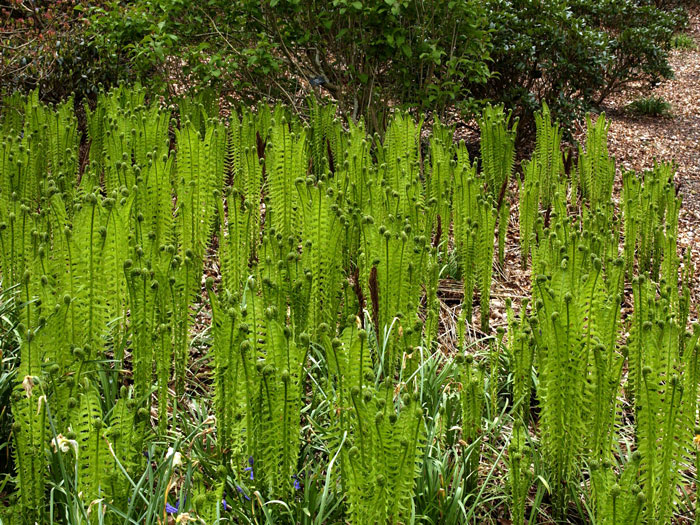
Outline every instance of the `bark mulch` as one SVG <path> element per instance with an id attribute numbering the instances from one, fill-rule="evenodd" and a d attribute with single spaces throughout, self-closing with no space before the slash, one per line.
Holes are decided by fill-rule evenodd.
<path id="1" fill-rule="evenodd" d="M 672 50 L 671 62 L 676 77 L 665 82 L 654 89 L 643 91 L 631 89 L 606 103 L 604 109 L 608 118 L 612 121 L 609 134 L 609 146 L 611 154 L 615 156 L 620 169 L 641 171 L 652 167 L 655 159 L 675 162 L 677 170 L 676 178 L 683 200 L 679 228 L 679 248 L 691 250 L 691 259 L 697 269 L 700 264 L 700 7 L 690 8 L 690 24 L 687 31 L 692 35 L 697 45 L 695 50 Z M 625 108 L 629 103 L 641 96 L 660 96 L 672 105 L 671 117 L 646 117 L 633 115 Z M 700 304 L 700 276 L 696 274 L 692 291 L 695 305 Z"/>

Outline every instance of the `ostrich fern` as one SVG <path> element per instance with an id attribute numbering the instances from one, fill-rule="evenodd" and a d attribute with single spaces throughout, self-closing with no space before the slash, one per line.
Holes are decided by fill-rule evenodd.
<path id="1" fill-rule="evenodd" d="M 526 268 L 529 255 L 531 238 L 535 231 L 535 225 L 539 210 L 538 204 L 540 200 L 540 185 L 544 178 L 544 168 L 534 159 L 524 164 L 524 170 L 523 180 L 519 182 L 519 193 L 520 197 L 519 208 L 520 246 L 522 267 Z"/>
<path id="2" fill-rule="evenodd" d="M 692 263 L 678 253 L 679 209 L 671 165 L 660 164 L 642 175 L 624 173 L 620 211 L 613 203 L 614 161 L 608 154 L 606 119 L 591 120 L 572 185 L 584 204 L 568 203 L 569 183 L 563 173 L 560 130 L 545 108 L 536 117 L 536 147 L 518 187 L 521 259 L 533 285 L 520 304 L 507 302 L 507 337 L 500 326 L 489 336 L 496 233 L 503 263 L 517 122 L 501 108 L 486 108 L 482 117 L 481 169 L 470 159 L 465 144 L 452 144 L 452 128 L 436 123 L 426 140 L 422 122 L 397 111 L 383 137 L 367 135 L 362 122 L 341 124 L 334 107 L 311 101 L 308 125 L 282 106 L 233 109 L 223 124 L 212 91 L 181 100 L 174 114 L 148 99 L 146 89 L 123 86 L 98 96 L 94 109 L 86 108 L 87 159 L 79 154 L 83 138 L 70 100 L 54 106 L 40 104 L 37 93 L 10 97 L 0 116 L 0 273 L 17 310 L 14 328 L 20 357 L 10 399 L 16 491 L 11 513 L 39 523 L 52 519 L 112 523 L 144 519 L 154 493 L 169 492 L 152 455 L 187 423 L 169 391 L 183 394 L 191 341 L 202 342 L 213 395 L 198 406 L 214 411 L 213 429 L 190 435 L 197 458 L 181 470 L 180 511 L 210 523 L 225 516 L 247 520 L 249 510 L 224 491 L 241 482 L 241 495 L 285 501 L 293 511 L 315 491 L 314 469 L 308 469 L 304 447 L 311 443 L 315 457 L 329 458 L 327 494 L 335 486 L 339 502 L 325 518 L 372 524 L 430 518 L 421 506 L 442 488 L 433 510 L 448 522 L 480 485 L 491 446 L 502 457 L 513 522 L 523 524 L 530 490 L 537 479 L 548 482 L 559 518 L 575 511 L 568 501 L 583 501 L 597 523 L 668 523 L 679 510 L 683 468 L 698 457 L 693 447 L 698 409 L 698 331 L 685 333 L 691 314 Z M 444 255 L 453 247 L 465 290 L 457 331 L 459 349 L 466 350 L 475 289 L 479 291 L 482 330 L 492 348 L 486 360 L 460 355 L 459 365 L 428 374 L 423 356 L 443 350 L 443 299 L 438 293 Z M 465 457 L 446 486 L 435 476 L 440 450 L 452 454 L 460 428 Z M 194 313 L 205 282 L 212 330 L 193 339 Z M 512 429 L 503 439 L 481 439 L 495 428 L 483 422 L 503 406 L 499 419 Z M 304 496 L 294 497 L 300 468 L 304 474 Z M 623 294 L 632 287 L 632 312 L 624 310 Z M 484 412 L 486 383 L 491 403 Z M 216 447 L 199 447 L 213 437 Z"/>
<path id="3" fill-rule="evenodd" d="M 347 412 L 340 421 L 340 430 L 348 437 L 340 450 L 344 489 L 348 497 L 349 512 L 356 523 L 367 523 L 405 521 L 410 515 L 415 476 L 421 469 L 421 452 L 425 444 L 422 409 L 408 392 L 399 399 L 394 398 L 392 381 L 388 379 L 377 386 L 370 378 L 371 374 L 370 353 L 365 332 L 351 327 L 344 332 L 342 338 L 331 342 L 327 352 L 331 354 L 329 361 L 332 365 L 331 372 L 338 377 L 341 396 L 341 406 Z"/>
<path id="4" fill-rule="evenodd" d="M 479 123 L 481 134 L 481 166 L 488 190 L 495 203 L 498 214 L 498 257 L 501 265 L 504 261 L 505 240 L 510 214 L 510 203 L 508 193 L 508 185 L 513 172 L 515 160 L 515 141 L 518 123 L 518 118 L 514 119 L 511 126 L 512 112 L 505 114 L 503 106 L 489 106 L 485 108 Z"/>
<path id="5" fill-rule="evenodd" d="M 479 229 L 479 219 L 477 199 L 480 193 L 479 180 L 476 176 L 476 163 L 470 164 L 464 143 L 459 145 L 460 159 L 455 174 L 453 203 L 454 207 L 454 228 L 455 249 L 457 253 L 462 275 L 464 296 L 463 307 L 466 313 L 466 319 L 471 320 L 474 289 L 476 280 L 478 262 L 476 249 L 477 245 L 477 233 Z"/>
<path id="6" fill-rule="evenodd" d="M 585 150 L 580 145 L 577 177 L 580 191 L 583 198 L 593 209 L 600 204 L 607 203 L 611 200 L 615 170 L 615 160 L 609 156 L 607 142 L 607 138 L 610 122 L 605 119 L 605 115 L 601 114 L 595 122 L 591 116 L 587 116 L 587 133 Z"/>
<path id="7" fill-rule="evenodd" d="M 539 168 L 539 179 L 540 192 L 539 201 L 544 209 L 550 209 L 554 203 L 556 191 L 561 191 L 561 180 L 564 170 L 561 148 L 562 132 L 558 122 L 552 123 L 550 110 L 544 101 L 542 110 L 535 113 L 536 135 L 536 143 L 532 158 Z"/>

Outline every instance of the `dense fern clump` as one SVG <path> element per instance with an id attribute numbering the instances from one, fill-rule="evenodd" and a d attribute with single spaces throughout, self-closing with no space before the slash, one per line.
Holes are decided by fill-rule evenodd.
<path id="1" fill-rule="evenodd" d="M 485 110 L 479 123 L 481 134 L 481 163 L 487 187 L 496 204 L 498 215 L 498 258 L 501 266 L 504 262 L 505 239 L 510 216 L 509 182 L 512 176 L 515 162 L 515 140 L 518 123 L 516 118 L 511 126 L 512 112 L 505 114 L 503 106 L 488 106 Z"/>
<path id="2" fill-rule="evenodd" d="M 284 107 L 232 108 L 223 120 L 213 92 L 206 90 L 169 108 L 150 100 L 145 88 L 120 86 L 85 108 L 85 130 L 79 126 L 71 100 L 55 106 L 40 105 L 37 94 L 9 97 L 0 116 L 0 266 L 3 288 L 16 310 L 8 322 L 17 345 L 17 370 L 10 376 L 13 470 L 11 505 L 0 512 L 11 523 L 167 523 L 169 514 L 209 522 L 465 523 L 503 518 L 503 500 L 514 523 L 523 524 L 545 508 L 557 518 L 602 523 L 668 523 L 697 503 L 684 495 L 687 466 L 697 461 L 700 330 L 687 331 L 694 310 L 690 300 L 691 260 L 678 252 L 679 199 L 672 164 L 660 163 L 644 174 L 623 173 L 620 206 L 614 202 L 615 162 L 607 152 L 607 120 L 591 118 L 574 173 L 565 173 L 560 130 L 545 107 L 536 115 L 536 148 L 515 176 L 515 119 L 501 107 L 487 107 L 478 123 L 482 134 L 480 158 L 470 158 L 466 144 L 453 142 L 453 128 L 397 111 L 383 137 L 367 135 L 363 122 L 342 122 L 334 107 L 310 98 L 308 123 Z M 510 274 L 505 239 L 517 214 L 520 264 L 530 277 L 530 289 L 505 305 L 505 323 L 493 322 L 494 270 Z M 464 291 L 450 311 L 439 292 L 443 272 L 451 263 Z"/>

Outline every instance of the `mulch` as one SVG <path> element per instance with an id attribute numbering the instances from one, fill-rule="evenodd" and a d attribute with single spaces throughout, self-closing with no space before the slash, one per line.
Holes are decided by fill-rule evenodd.
<path id="1" fill-rule="evenodd" d="M 608 101 L 604 108 L 606 115 L 611 121 L 609 136 L 609 147 L 611 155 L 615 156 L 619 169 L 640 171 L 651 168 L 655 161 L 673 161 L 676 167 L 676 183 L 684 200 L 680 214 L 678 243 L 681 250 L 691 250 L 691 260 L 696 270 L 691 292 L 696 306 L 700 303 L 700 276 L 697 271 L 700 260 L 700 6 L 690 8 L 690 22 L 687 32 L 693 36 L 697 46 L 696 50 L 673 50 L 670 61 L 676 77 L 652 89 L 642 90 L 638 85 Z M 628 104 L 642 95 L 647 96 L 660 96 L 672 105 L 671 117 L 649 117 L 635 116 L 625 109 Z M 698 318 L 696 310 L 692 315 L 697 322 Z"/>

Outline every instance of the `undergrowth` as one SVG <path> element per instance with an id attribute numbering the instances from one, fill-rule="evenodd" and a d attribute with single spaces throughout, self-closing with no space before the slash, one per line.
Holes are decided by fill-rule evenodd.
<path id="1" fill-rule="evenodd" d="M 644 174 L 624 172 L 621 204 L 614 205 L 615 161 L 608 153 L 606 119 L 588 119 L 588 135 L 571 170 L 564 170 L 560 128 L 545 108 L 537 117 L 537 147 L 519 175 L 514 169 L 516 122 L 502 107 L 488 107 L 479 123 L 482 135 L 480 159 L 471 158 L 464 143 L 454 144 L 452 128 L 435 125 L 423 149 L 423 122 L 397 112 L 383 137 L 366 134 L 364 124 L 338 120 L 335 107 L 310 101 L 310 122 L 303 122 L 283 106 L 235 109 L 224 121 L 210 98 L 185 99 L 167 108 L 147 100 L 145 89 L 122 87 L 100 96 L 81 130 L 71 100 L 55 106 L 41 105 L 35 95 L 6 99 L 0 123 L 0 264 L 7 315 L 0 315 L 4 348 L 16 339 L 18 353 L 4 356 L 2 383 L 10 392 L 12 471 L 4 472 L 2 517 L 10 523 L 244 523 L 470 523 L 524 522 L 662 523 L 691 518 L 697 506 L 691 487 L 698 472 L 698 330 L 689 328 L 691 263 L 677 247 L 679 202 L 671 165 L 662 163 Z M 532 277 L 527 299 L 507 306 L 507 326 L 494 326 L 490 313 L 494 269 L 505 265 L 505 240 L 515 201 L 519 206 L 520 262 Z M 444 274 L 460 275 L 464 292 L 455 338 L 457 355 L 447 355 L 438 286 Z"/>
<path id="2" fill-rule="evenodd" d="M 672 105 L 662 97 L 653 95 L 655 96 L 644 97 L 634 100 L 626 106 L 627 111 L 640 116 L 659 117 L 672 117 Z"/>

